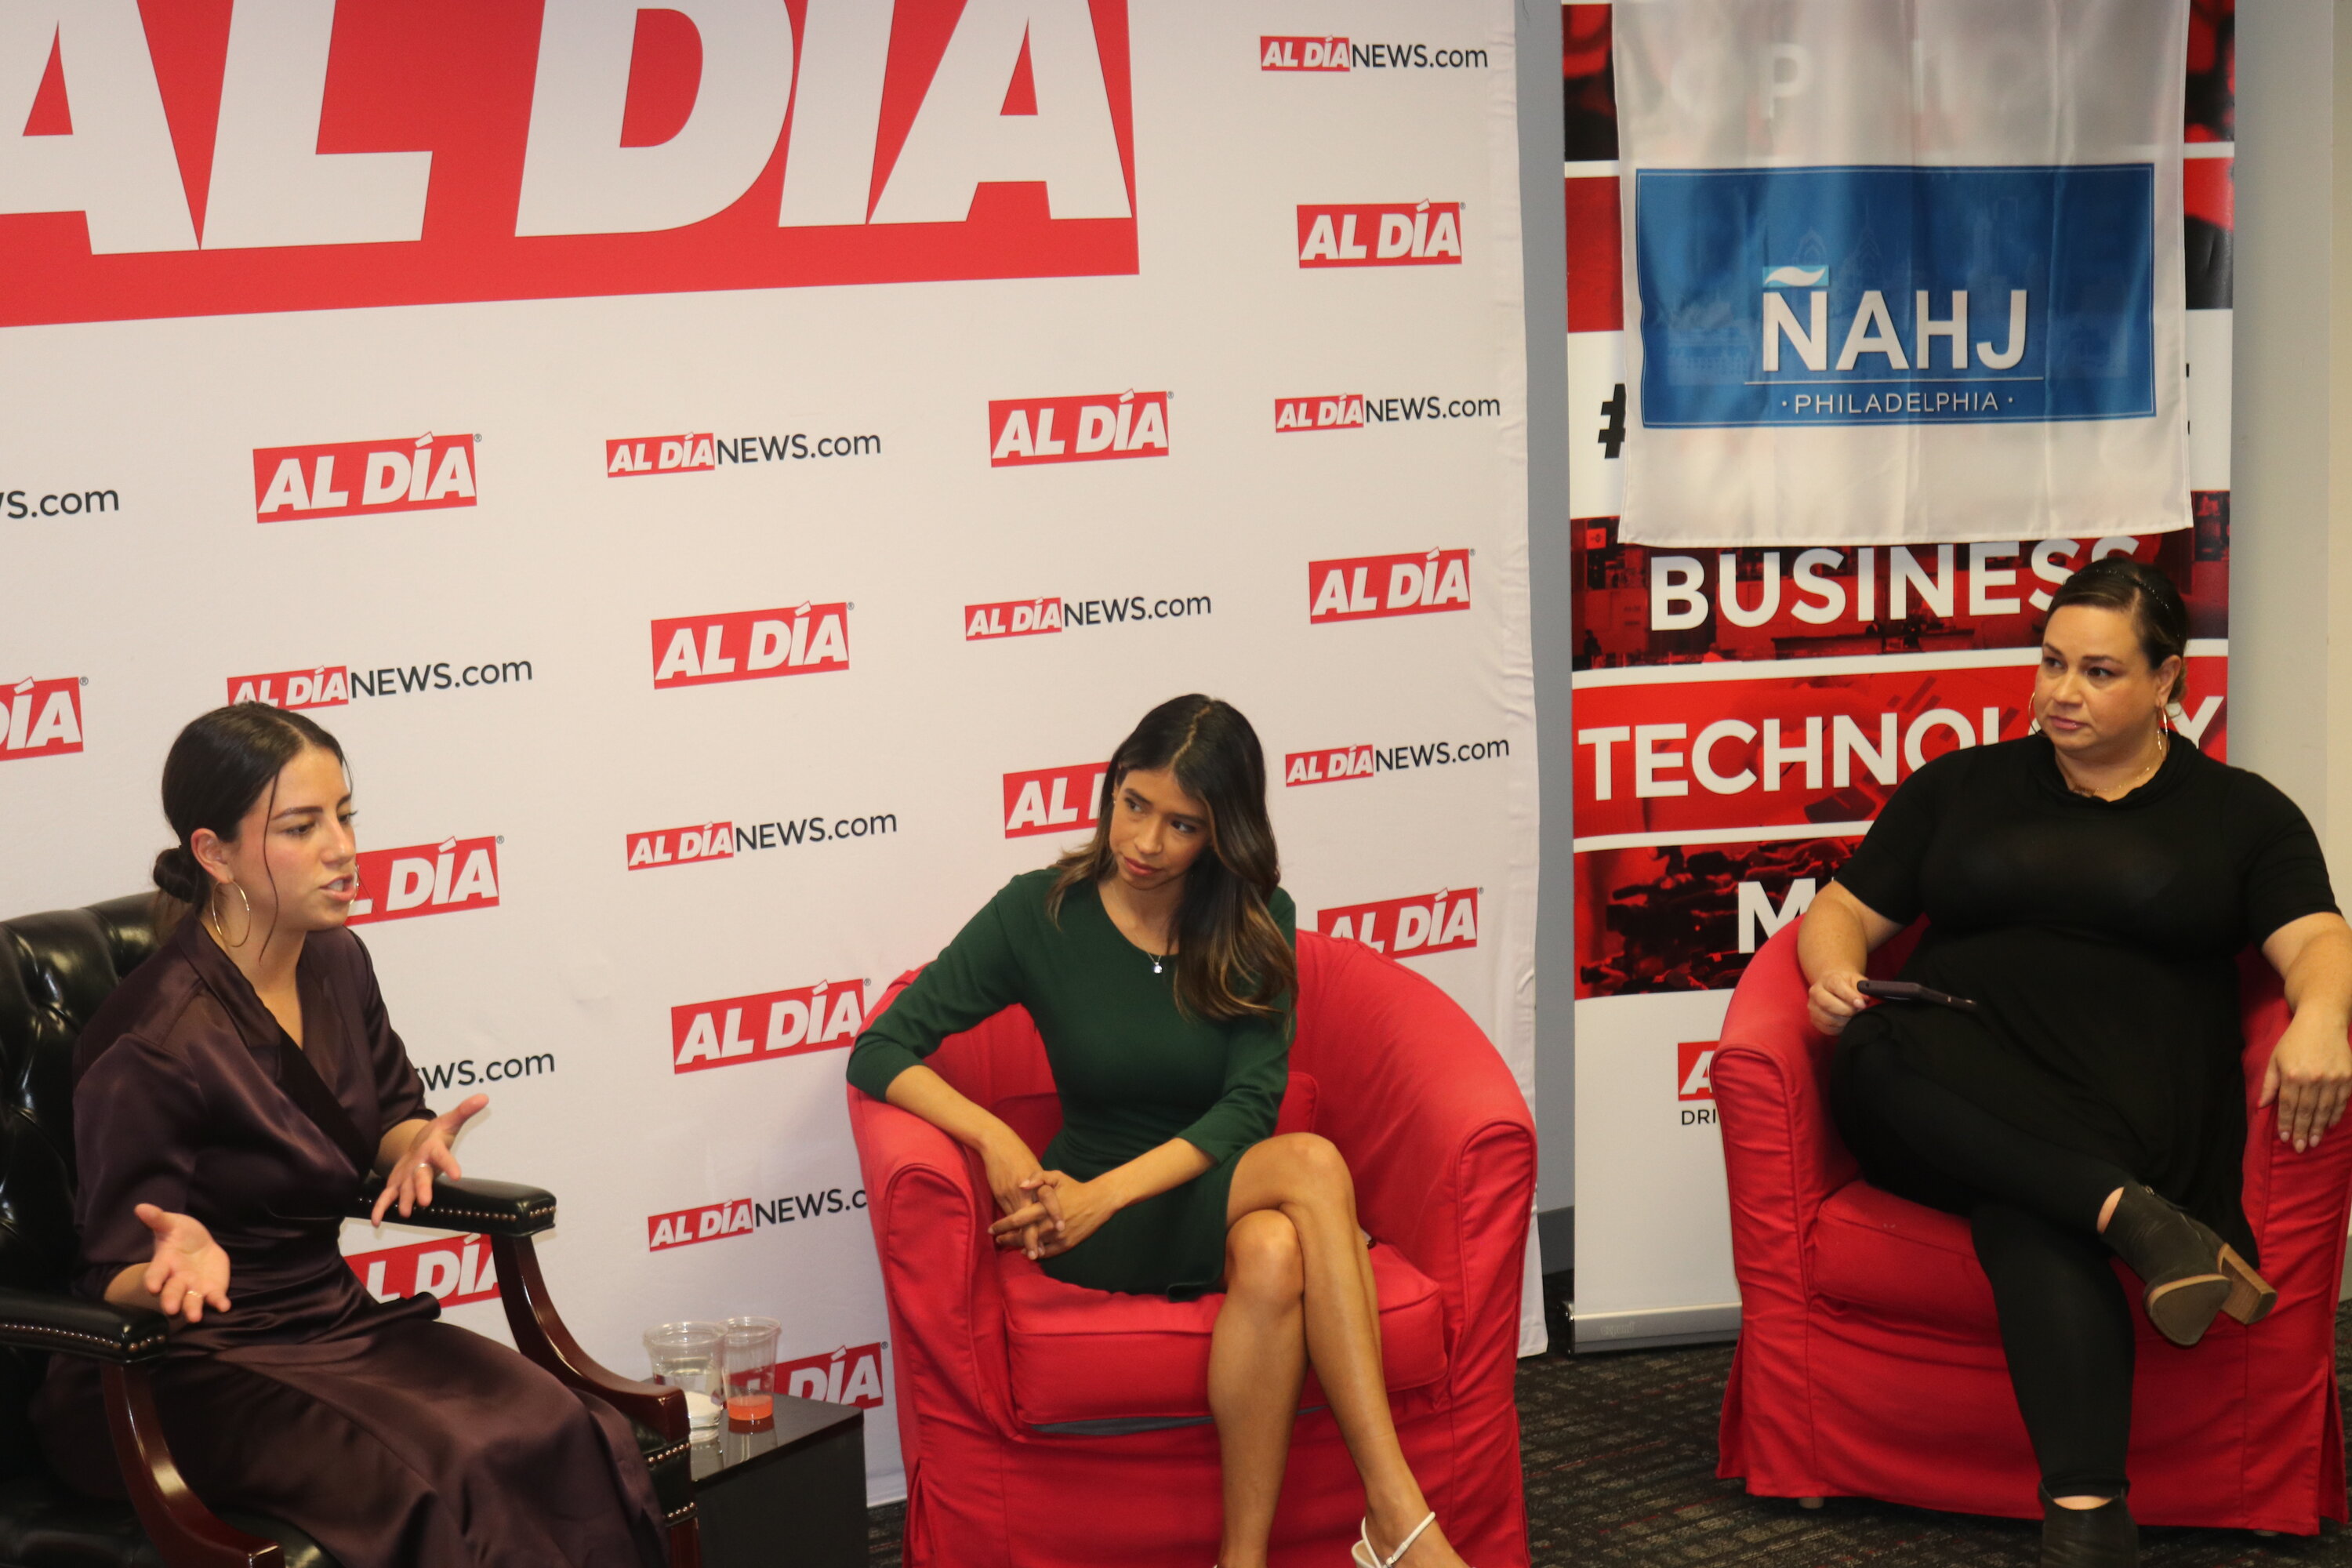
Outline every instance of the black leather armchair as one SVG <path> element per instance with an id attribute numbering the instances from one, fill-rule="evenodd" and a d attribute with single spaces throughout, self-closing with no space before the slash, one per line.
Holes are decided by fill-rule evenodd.
<path id="1" fill-rule="evenodd" d="M 157 948 L 150 895 L 0 921 L 0 1563 L 27 1568 L 332 1568 L 335 1561 L 304 1533 L 274 1518 L 211 1510 L 183 1482 L 158 1422 L 147 1368 L 164 1353 L 166 1321 L 158 1314 L 91 1302 L 66 1293 L 74 1257 L 71 1048 L 83 1026 L 119 980 Z M 503 1306 L 518 1349 L 568 1385 L 600 1396 L 633 1421 L 669 1522 L 672 1568 L 699 1568 L 700 1554 L 683 1396 L 676 1390 L 622 1379 L 587 1356 L 556 1314 L 531 1240 L 555 1223 L 556 1199 L 538 1187 L 470 1180 L 436 1183 L 436 1202 L 404 1223 L 485 1235 L 492 1248 Z M 53 1354 L 99 1360 L 110 1428 L 131 1502 L 83 1499 L 46 1470 L 26 1409 Z"/>

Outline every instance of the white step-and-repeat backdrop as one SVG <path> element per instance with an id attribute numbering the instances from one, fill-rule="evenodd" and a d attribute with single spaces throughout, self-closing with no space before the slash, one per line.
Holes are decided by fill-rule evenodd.
<path id="1" fill-rule="evenodd" d="M 1193 689 L 1232 699 L 1265 740 L 1286 878 L 1307 922 L 1383 947 L 1451 992 L 1529 1083 L 1537 808 L 1526 576 L 1524 364 L 1510 5 L 1507 0 L 1181 5 L 1143 0 L 561 0 L 488 6 L 473 0 L 26 0 L 0 11 L 0 797 L 10 914 L 131 892 L 167 838 L 155 796 L 163 753 L 186 719 L 232 698 L 301 706 L 345 742 L 356 782 L 372 946 L 394 1019 L 439 1102 L 490 1095 L 460 1151 L 470 1171 L 553 1188 L 564 1218 L 541 1252 L 565 1316 L 594 1355 L 642 1375 L 639 1331 L 660 1320 L 759 1311 L 782 1318 L 792 1388 L 872 1407 L 870 1494 L 900 1495 L 880 1289 L 844 1109 L 843 1053 L 884 984 L 934 951 L 998 885 L 1089 831 L 1098 763 L 1150 704 Z M 380 1293 L 433 1290 L 467 1327 L 504 1332 L 481 1246 L 354 1226 L 345 1249 Z"/>

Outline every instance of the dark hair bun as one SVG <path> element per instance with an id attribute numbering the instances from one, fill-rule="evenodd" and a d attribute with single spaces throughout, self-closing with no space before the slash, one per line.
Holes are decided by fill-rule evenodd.
<path id="1" fill-rule="evenodd" d="M 152 869 L 152 880 L 166 896 L 193 906 L 203 901 L 209 879 L 191 851 L 184 846 L 174 846 L 158 853 Z"/>

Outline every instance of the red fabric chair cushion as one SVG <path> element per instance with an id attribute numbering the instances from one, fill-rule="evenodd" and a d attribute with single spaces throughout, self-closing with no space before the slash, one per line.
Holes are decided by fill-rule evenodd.
<path id="1" fill-rule="evenodd" d="M 1814 1289 L 1826 1300 L 1863 1308 L 1887 1320 L 1944 1333 L 1998 1338 L 1998 1319 L 1989 1281 L 1975 1258 L 1969 1225 L 1964 1218 L 1924 1207 L 1856 1180 L 1832 1194 L 1818 1210 L 1812 1236 Z M 2144 1346 L 2164 1342 L 2142 1314 L 2133 1313 L 2136 1335 Z M 2119 1261 L 2114 1266 L 2130 1298 L 2137 1300 L 2142 1286 Z"/>
<path id="2" fill-rule="evenodd" d="M 1208 1342 L 1222 1297 L 1205 1297 L 1188 1302 L 1092 1290 L 1055 1281 L 1016 1251 L 999 1254 L 1016 1413 L 1028 1426 L 1107 1419 L 1204 1419 Z M 1383 1367 L 1391 1392 L 1423 1387 L 1443 1377 L 1445 1364 L 1442 1308 L 1437 1286 L 1392 1248 L 1374 1247 L 1370 1254 L 1381 1307 Z M 1060 1126 L 1059 1100 L 1054 1094 L 1024 1094 L 999 1100 L 990 1108 L 1040 1154 Z M 1292 1072 L 1278 1115 L 1276 1134 L 1314 1131 L 1320 1087 L 1310 1074 Z M 1321 1403 L 1311 1377 L 1305 1405 Z"/>
<path id="3" fill-rule="evenodd" d="M 1998 1331 L 1990 1287 L 1975 1257 L 1969 1223 L 1963 1218 L 1916 1205 L 1856 1179 L 1832 1194 L 1819 1208 L 1811 1235 L 1813 1286 L 1821 1296 L 1928 1327 L 1996 1334 Z"/>
<path id="4" fill-rule="evenodd" d="M 998 1254 L 1015 1413 L 1025 1425 L 1127 1418 L 1208 1418 L 1205 1398 L 1210 1337 L 1223 1297 L 1211 1295 L 1187 1302 L 1094 1290 L 1054 1280 L 1021 1253 L 1008 1250 Z M 1391 1247 L 1374 1247 L 1370 1253 L 1380 1301 L 1383 1368 L 1392 1393 L 1423 1387 L 1444 1377 L 1446 1363 L 1442 1303 L 1437 1286 Z M 1310 1374 L 1304 1405 L 1323 1404 Z"/>

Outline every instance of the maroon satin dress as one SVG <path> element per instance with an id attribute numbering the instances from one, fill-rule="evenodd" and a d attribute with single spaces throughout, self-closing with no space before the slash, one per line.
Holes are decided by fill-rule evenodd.
<path id="1" fill-rule="evenodd" d="M 310 934 L 296 969 L 306 1044 L 297 1048 L 213 938 L 193 918 L 116 988 L 77 1043 L 74 1061 L 80 1294 L 96 1300 L 122 1268 L 152 1258 L 152 1236 L 131 1212 L 142 1201 L 200 1219 L 230 1258 L 229 1310 L 176 1328 L 153 1379 L 164 1429 L 183 1474 L 210 1507 L 246 1507 L 299 1525 L 349 1568 L 470 1564 L 505 1568 L 656 1568 L 667 1559 L 661 1513 L 629 1423 L 605 1403 L 573 1392 L 505 1346 L 436 1319 L 439 1305 L 430 1295 L 377 1304 L 339 1255 L 341 1216 L 365 1180 L 384 1130 L 426 1111 L 421 1084 L 387 1018 L 364 945 L 346 930 Z M 97 1495 L 123 1496 L 93 1363 L 58 1355 L 33 1410 L 50 1462 L 70 1484 Z"/>

